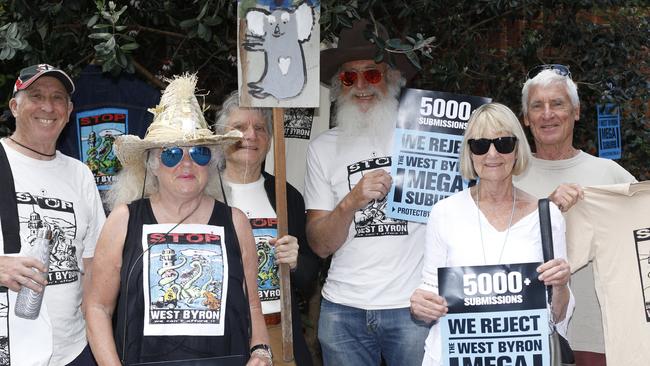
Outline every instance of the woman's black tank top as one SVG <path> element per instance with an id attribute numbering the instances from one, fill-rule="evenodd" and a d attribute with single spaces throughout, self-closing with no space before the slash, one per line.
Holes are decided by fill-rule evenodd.
<path id="1" fill-rule="evenodd" d="M 113 319 L 115 340 L 119 358 L 126 364 L 141 362 L 165 361 L 249 354 L 249 332 L 250 326 L 249 305 L 243 289 L 244 277 L 240 248 L 232 220 L 231 208 L 223 203 L 216 201 L 208 225 L 223 226 L 228 263 L 227 313 L 223 318 L 225 322 L 224 336 L 143 336 L 144 317 L 142 228 L 144 224 L 157 224 L 149 200 L 142 199 L 128 204 L 129 212 L 128 228 L 123 253 L 123 259 L 120 277 L 120 292 Z"/>

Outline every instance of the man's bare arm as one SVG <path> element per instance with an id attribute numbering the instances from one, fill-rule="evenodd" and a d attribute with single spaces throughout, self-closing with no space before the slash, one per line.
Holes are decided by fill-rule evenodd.
<path id="1" fill-rule="evenodd" d="M 390 189 L 392 179 L 385 170 L 376 170 L 366 174 L 332 211 L 324 210 L 307 210 L 307 217 L 306 232 L 309 243 L 313 251 L 319 256 L 324 258 L 332 254 L 342 246 L 346 239 L 356 211 L 364 207 L 372 200 L 384 198 Z"/>

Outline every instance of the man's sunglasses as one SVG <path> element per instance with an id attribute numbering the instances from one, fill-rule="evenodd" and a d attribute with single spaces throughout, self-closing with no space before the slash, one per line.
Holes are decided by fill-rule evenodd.
<path id="1" fill-rule="evenodd" d="M 361 72 L 366 81 L 371 84 L 375 84 L 379 83 L 382 79 L 383 75 L 381 71 L 377 69 L 369 69 Z M 351 86 L 355 83 L 358 78 L 359 71 L 342 71 L 339 75 L 339 79 L 344 86 Z"/>
<path id="2" fill-rule="evenodd" d="M 538 75 L 541 72 L 545 70 L 553 70 L 556 74 L 570 78 L 571 78 L 571 73 L 568 66 L 560 64 L 541 64 L 543 65 L 538 65 L 532 68 L 527 74 L 527 80 L 531 79 Z"/>
<path id="3" fill-rule="evenodd" d="M 184 152 L 184 148 L 178 147 L 169 147 L 167 148 L 163 148 L 160 157 L 161 162 L 167 167 L 171 168 L 176 166 L 183 158 Z M 211 161 L 211 149 L 205 146 L 193 146 L 189 148 L 189 154 L 192 160 L 199 166 L 205 166 Z"/>
<path id="4" fill-rule="evenodd" d="M 491 143 L 492 145 L 493 143 L 497 151 L 502 154 L 508 154 L 513 152 L 516 146 L 517 138 L 513 136 L 509 136 L 505 137 L 501 137 L 493 139 L 482 138 L 478 139 L 469 139 L 468 142 L 470 150 L 473 154 L 478 155 L 483 155 L 489 151 Z"/>

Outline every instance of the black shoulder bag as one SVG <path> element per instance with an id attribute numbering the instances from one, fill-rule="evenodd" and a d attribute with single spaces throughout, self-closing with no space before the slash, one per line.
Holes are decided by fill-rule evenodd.
<path id="1" fill-rule="evenodd" d="M 6 187 L 0 190 L 0 221 L 2 224 L 2 232 L 4 244 L 4 254 L 10 254 L 20 253 L 21 248 L 19 218 L 18 214 L 16 194 L 12 172 L 3 146 L 0 143 L 0 187 Z"/>
<path id="2" fill-rule="evenodd" d="M 552 366 L 570 366 L 575 365 L 575 361 L 573 353 L 567 340 L 557 332 L 554 325 L 552 327 L 552 334 L 550 335 L 549 344 L 551 353 L 550 358 Z M 543 255 L 544 263 L 554 258 L 552 231 L 549 206 L 549 199 L 539 199 L 538 207 Z M 552 297 L 552 286 L 547 286 L 548 302 L 550 308 Z"/>

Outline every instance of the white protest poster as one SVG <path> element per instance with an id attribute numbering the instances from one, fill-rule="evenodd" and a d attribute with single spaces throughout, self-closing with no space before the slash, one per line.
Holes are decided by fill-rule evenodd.
<path id="1" fill-rule="evenodd" d="M 320 17 L 320 0 L 290 1 L 278 1 L 260 0 L 256 1 L 238 0 L 238 74 L 240 105 L 246 107 L 318 107 L 319 97 Z"/>
<path id="2" fill-rule="evenodd" d="M 443 366 L 488 365 L 550 366 L 549 347 L 549 314 L 546 305 L 545 285 L 537 279 L 536 269 L 541 263 L 513 264 L 438 268 L 439 294 L 446 299 L 448 304 L 448 313 L 439 320 L 441 338 Z"/>
<path id="3" fill-rule="evenodd" d="M 150 336 L 184 335 L 197 336 L 224 336 L 228 287 L 228 259 L 225 244 L 223 227 L 211 225 L 191 224 L 154 224 L 143 226 L 142 237 L 143 256 L 144 322 L 143 335 Z"/>
<path id="4" fill-rule="evenodd" d="M 490 98 L 416 89 L 405 89 L 400 98 L 397 123 L 394 135 L 391 173 L 394 183 L 388 195 L 387 216 L 398 219 L 426 223 L 432 206 L 438 201 L 466 188 L 469 182 L 463 181 L 459 169 L 459 154 L 464 132 L 472 112 L 480 106 L 490 102 Z"/>

